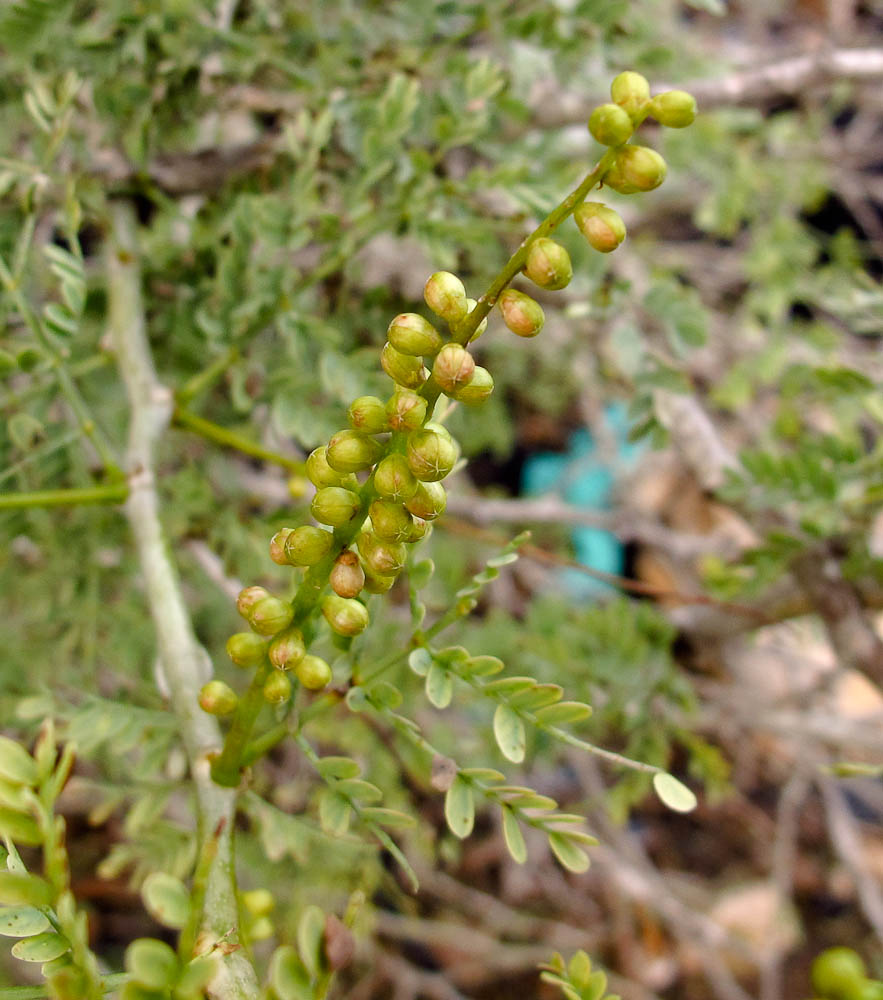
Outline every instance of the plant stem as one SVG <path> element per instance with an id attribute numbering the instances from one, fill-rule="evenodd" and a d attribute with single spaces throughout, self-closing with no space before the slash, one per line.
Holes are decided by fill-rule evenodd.
<path id="1" fill-rule="evenodd" d="M 14 493 L 0 495 L 0 510 L 43 507 L 101 504 L 112 504 L 124 502 L 129 494 L 129 486 L 124 482 L 101 486 Z"/>
<path id="2" fill-rule="evenodd" d="M 172 419 L 174 424 L 191 431 L 213 442 L 240 452 L 281 466 L 293 472 L 300 473 L 304 472 L 304 462 L 267 449 L 234 431 L 230 430 L 205 419 L 180 405 L 176 405 Z"/>
<path id="3" fill-rule="evenodd" d="M 255 970 L 238 941 L 238 918 L 232 836 L 236 801 L 235 790 L 221 788 L 211 780 L 208 754 L 222 740 L 216 720 L 198 708 L 197 693 L 210 672 L 209 658 L 196 639 L 159 517 L 159 501 L 155 487 L 154 448 L 169 424 L 173 407 L 172 394 L 157 378 L 146 335 L 134 210 L 128 202 L 112 201 L 109 206 L 110 237 L 107 255 L 109 326 L 132 411 L 126 460 L 130 475 L 130 494 L 126 508 L 143 572 L 145 588 L 156 631 L 161 661 L 190 765 L 196 793 L 200 855 L 213 840 L 215 853 L 205 880 L 201 924 L 201 947 L 224 940 L 225 947 L 216 949 L 220 967 L 208 990 L 213 1000 L 257 1000 L 260 992 Z"/>
<path id="4" fill-rule="evenodd" d="M 176 394 L 176 399 L 181 406 L 186 405 L 201 392 L 208 387 L 232 364 L 237 360 L 240 354 L 239 346 L 234 345 L 213 361 L 205 368 L 190 378 Z"/>

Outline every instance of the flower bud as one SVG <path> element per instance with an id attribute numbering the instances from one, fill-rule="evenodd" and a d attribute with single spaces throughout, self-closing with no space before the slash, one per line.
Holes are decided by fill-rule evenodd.
<path id="1" fill-rule="evenodd" d="M 251 609 L 249 620 L 253 629 L 261 635 L 274 635 L 288 627 L 293 617 L 293 610 L 290 603 L 271 596 L 260 601 Z"/>
<path id="2" fill-rule="evenodd" d="M 318 488 L 343 485 L 346 475 L 335 470 L 328 464 L 325 446 L 321 446 L 311 453 L 306 462 L 306 470 L 308 478 Z"/>
<path id="3" fill-rule="evenodd" d="M 414 496 L 405 505 L 406 509 L 415 517 L 425 520 L 433 520 L 442 514 L 446 507 L 446 490 L 440 482 L 419 482 Z"/>
<path id="4" fill-rule="evenodd" d="M 484 318 L 478 326 L 471 339 L 473 341 L 478 339 L 487 329 L 487 318 Z M 467 302 L 468 310 L 467 317 L 477 307 L 477 300 L 468 297 Z"/>
<path id="5" fill-rule="evenodd" d="M 420 387 L 429 375 L 423 364 L 421 358 L 405 355 L 394 348 L 391 344 L 387 342 L 381 352 L 381 365 L 386 373 L 396 384 L 408 389 L 416 389 Z"/>
<path id="6" fill-rule="evenodd" d="M 424 299 L 431 310 L 450 324 L 455 324 L 464 318 L 468 311 L 466 291 L 462 281 L 454 274 L 444 271 L 439 271 L 430 276 L 424 287 Z"/>
<path id="7" fill-rule="evenodd" d="M 422 425 L 426 415 L 427 404 L 425 399 L 416 393 L 408 389 L 397 389 L 386 405 L 386 412 L 390 428 L 394 430 L 405 431 L 417 429 Z"/>
<path id="8" fill-rule="evenodd" d="M 331 438 L 326 449 L 326 459 L 331 468 L 342 473 L 352 473 L 366 469 L 372 466 L 384 452 L 384 445 L 372 438 L 354 430 L 345 430 L 337 433 Z"/>
<path id="9" fill-rule="evenodd" d="M 650 98 L 650 90 L 648 80 L 640 74 L 632 71 L 626 71 L 616 76 L 611 84 L 610 92 L 613 101 L 624 108 L 630 116 L 635 116 Z"/>
<path id="10" fill-rule="evenodd" d="M 293 530 L 289 528 L 283 528 L 272 536 L 269 545 L 269 552 L 271 560 L 280 565 L 288 565 L 288 560 L 285 551 L 285 542 Z"/>
<path id="11" fill-rule="evenodd" d="M 267 643 L 261 636 L 250 633 L 236 633 L 227 639 L 226 648 L 231 660 L 238 666 L 245 668 L 253 668 L 259 666 L 263 663 L 267 653 Z"/>
<path id="12" fill-rule="evenodd" d="M 332 679 L 332 671 L 327 662 L 319 657 L 308 653 L 297 665 L 295 669 L 295 675 L 303 687 L 309 690 L 319 690 L 325 687 Z"/>
<path id="13" fill-rule="evenodd" d="M 211 680 L 201 688 L 198 699 L 201 708 L 209 714 L 217 716 L 229 715 L 236 709 L 239 699 L 231 687 L 222 681 L 218 680 Z"/>
<path id="14" fill-rule="evenodd" d="M 673 128 L 683 128 L 689 126 L 695 119 L 697 112 L 697 106 L 695 98 L 687 92 L 680 90 L 671 90 L 658 95 L 651 100 L 650 113 L 663 126 Z"/>
<path id="15" fill-rule="evenodd" d="M 313 499 L 311 506 L 311 511 L 316 520 L 333 527 L 339 527 L 345 525 L 357 515 L 361 506 L 360 497 L 355 493 L 341 487 L 326 487 L 318 491 Z"/>
<path id="16" fill-rule="evenodd" d="M 274 670 L 267 679 L 263 687 L 263 696 L 268 703 L 275 705 L 279 705 L 285 702 L 290 698 L 292 690 L 292 685 L 290 679 L 284 671 L 278 670 Z"/>
<path id="17" fill-rule="evenodd" d="M 269 646 L 268 653 L 269 658 L 274 667 L 281 669 L 289 668 L 301 660 L 306 652 L 303 636 L 300 630 L 296 628 L 289 628 L 272 640 Z"/>
<path id="18" fill-rule="evenodd" d="M 243 589 L 239 594 L 237 600 L 237 609 L 240 615 L 247 619 L 249 617 L 251 608 L 259 601 L 271 595 L 264 587 L 257 586 L 250 586 Z"/>
<path id="19" fill-rule="evenodd" d="M 426 320 L 417 313 L 401 313 L 392 320 L 387 331 L 387 339 L 395 350 L 408 357 L 418 357 L 435 354 L 442 345 L 443 340 L 439 332 Z"/>
<path id="20" fill-rule="evenodd" d="M 374 533 L 383 541 L 396 542 L 407 540 L 412 526 L 411 516 L 401 504 L 386 499 L 379 499 L 372 502 L 369 509 L 369 514 Z"/>
<path id="21" fill-rule="evenodd" d="M 308 480 L 304 475 L 294 474 L 288 478 L 286 485 L 289 495 L 293 499 L 300 499 L 307 495 L 308 491 Z"/>
<path id="22" fill-rule="evenodd" d="M 410 469 L 420 481 L 438 481 L 443 479 L 451 472 L 458 457 L 457 449 L 452 441 L 435 431 L 424 428 L 410 434 L 407 441 L 407 459 Z"/>
<path id="23" fill-rule="evenodd" d="M 356 431 L 366 434 L 378 434 L 387 430 L 387 417 L 383 401 L 377 397 L 368 395 L 360 397 L 353 401 L 348 410 L 348 419 L 351 427 Z"/>
<path id="24" fill-rule="evenodd" d="M 374 475 L 374 488 L 381 498 L 392 501 L 403 502 L 411 498 L 417 490 L 417 481 L 410 469 L 405 456 L 398 453 L 394 453 L 387 456 L 378 463 Z"/>
<path id="25" fill-rule="evenodd" d="M 660 154 L 650 148 L 634 145 L 628 145 L 619 151 L 613 166 L 604 179 L 611 187 L 624 193 L 633 193 L 637 191 L 650 191 L 661 185 L 665 178 L 667 171 L 666 163 Z M 611 173 L 617 179 L 621 179 L 622 184 L 631 190 L 625 190 L 621 187 L 616 187 L 611 181 Z"/>
<path id="26" fill-rule="evenodd" d="M 266 888 L 256 888 L 258 889 L 248 890 L 241 893 L 242 902 L 248 913 L 255 917 L 268 916 L 275 908 L 275 899 L 272 893 Z"/>
<path id="27" fill-rule="evenodd" d="M 366 566 L 366 577 L 370 575 L 379 576 L 395 576 L 404 568 L 406 557 L 406 551 L 403 543 L 386 542 L 382 541 L 372 534 L 367 532 L 361 532 L 358 541 L 358 547 Z"/>
<path id="28" fill-rule="evenodd" d="M 626 228 L 624 222 L 615 210 L 601 203 L 595 202 L 584 202 L 574 210 L 574 221 L 590 245 L 599 252 L 606 253 L 613 251 L 621 244 L 626 234 Z"/>
<path id="29" fill-rule="evenodd" d="M 590 132 L 597 142 L 606 146 L 618 146 L 624 144 L 631 136 L 634 129 L 632 120 L 628 112 L 620 104 L 605 103 L 594 109 L 589 119 L 588 125 Z"/>
<path id="30" fill-rule="evenodd" d="M 544 313 L 539 304 L 527 294 L 510 288 L 505 290 L 499 298 L 499 306 L 507 327 L 518 336 L 528 338 L 536 336 L 542 329 L 544 322 Z"/>
<path id="31" fill-rule="evenodd" d="M 443 391 L 452 395 L 460 386 L 468 384 L 473 374 L 475 367 L 475 363 L 470 353 L 462 345 L 451 343 L 444 346 L 435 358 L 432 370 L 434 378 Z"/>
<path id="32" fill-rule="evenodd" d="M 572 278 L 572 265 L 566 249 L 549 238 L 542 237 L 533 241 L 528 250 L 524 271 L 527 277 L 540 287 L 551 290 L 558 290 L 564 288 Z"/>
<path id="33" fill-rule="evenodd" d="M 356 553 L 350 550 L 346 550 L 339 555 L 336 560 L 329 577 L 330 584 L 335 593 L 344 598 L 355 598 L 365 585 L 365 575 Z"/>
<path id="34" fill-rule="evenodd" d="M 333 631 L 340 635 L 350 637 L 360 634 L 367 626 L 369 622 L 369 616 L 367 608 L 357 600 L 343 598 L 335 594 L 330 594 L 323 599 L 322 608 L 323 615 Z"/>
<path id="35" fill-rule="evenodd" d="M 365 590 L 371 594 L 380 594 L 388 592 L 396 582 L 396 575 L 391 575 L 383 576 L 370 573 L 366 573 L 366 577 Z"/>
<path id="36" fill-rule="evenodd" d="M 412 520 L 410 531 L 408 537 L 403 540 L 409 543 L 415 543 L 429 536 L 432 531 L 432 527 L 430 523 L 423 519 L 417 518 Z"/>
<path id="37" fill-rule="evenodd" d="M 304 525 L 294 530 L 287 536 L 285 544 L 285 553 L 287 560 L 291 565 L 300 566 L 310 566 L 314 565 L 327 555 L 333 545 L 333 537 L 331 533 L 311 525 Z"/>
<path id="38" fill-rule="evenodd" d="M 479 405 L 488 399 L 494 388 L 494 381 L 488 370 L 480 366 L 476 366 L 472 378 L 468 384 L 459 387 L 453 395 L 454 399 L 466 405 Z"/>

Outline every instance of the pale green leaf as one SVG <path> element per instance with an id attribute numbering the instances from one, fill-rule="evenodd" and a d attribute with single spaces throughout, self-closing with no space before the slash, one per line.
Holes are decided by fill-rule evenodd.
<path id="1" fill-rule="evenodd" d="M 590 863 L 588 855 L 569 838 L 562 833 L 550 832 L 548 836 L 549 846 L 562 865 L 569 870 L 578 874 L 588 870 Z"/>
<path id="2" fill-rule="evenodd" d="M 509 852 L 515 862 L 522 865 L 527 859 L 527 851 L 524 837 L 517 819 L 512 810 L 504 805 L 502 809 L 502 822 L 504 838 Z"/>
<path id="3" fill-rule="evenodd" d="M 684 784 L 672 775 L 665 772 L 654 774 L 652 781 L 654 789 L 660 800 L 670 809 L 677 812 L 691 812 L 697 805 L 696 795 Z"/>
<path id="4" fill-rule="evenodd" d="M 501 751 L 506 758 L 514 763 L 520 763 L 524 759 L 526 747 L 524 724 L 518 714 L 504 704 L 499 704 L 496 709 L 493 720 L 493 728 L 496 741 Z"/>
<path id="5" fill-rule="evenodd" d="M 471 784 L 458 774 L 445 795 L 445 815 L 448 826 L 455 835 L 462 839 L 468 836 L 472 831 L 474 825 L 475 811 L 473 790 Z"/>

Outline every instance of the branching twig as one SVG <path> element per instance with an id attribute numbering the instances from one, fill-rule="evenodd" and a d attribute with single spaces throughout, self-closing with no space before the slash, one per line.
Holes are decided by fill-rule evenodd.
<path id="1" fill-rule="evenodd" d="M 237 945 L 237 913 L 232 852 L 232 831 L 236 790 L 219 788 L 211 781 L 206 751 L 219 746 L 221 739 L 215 719 L 199 710 L 197 693 L 205 678 L 207 656 L 195 637 L 159 518 L 159 504 L 154 481 L 153 448 L 169 424 L 172 408 L 171 393 L 158 381 L 146 337 L 134 212 L 127 202 L 117 201 L 110 204 L 111 237 L 107 260 L 110 332 L 130 402 L 131 418 L 127 459 L 130 493 L 126 508 L 138 551 L 163 666 L 193 774 L 198 803 L 199 835 L 201 845 L 217 837 L 215 859 L 206 877 L 203 916 L 203 951 L 222 938 L 226 945 Z M 217 1000 L 255 1000 L 259 993 L 255 972 L 243 950 L 234 947 L 223 959 L 210 991 Z"/>

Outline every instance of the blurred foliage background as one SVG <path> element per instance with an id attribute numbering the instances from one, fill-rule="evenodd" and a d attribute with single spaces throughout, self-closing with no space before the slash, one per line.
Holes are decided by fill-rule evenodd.
<path id="1" fill-rule="evenodd" d="M 352 397 L 389 391 L 376 362 L 392 314 L 421 308 L 422 282 L 434 269 L 456 270 L 476 298 L 526 233 L 572 188 L 600 153 L 584 123 L 614 74 L 625 68 L 696 93 L 702 114 L 684 133 L 644 128 L 671 168 L 665 187 L 636 201 L 610 193 L 630 236 L 612 258 L 595 255 L 569 221 L 560 231 L 576 273 L 565 293 L 540 297 L 548 320 L 537 340 L 515 342 L 496 315 L 474 351 L 497 381 L 490 404 L 450 420 L 470 463 L 452 484 L 449 511 L 423 549 L 437 569 L 422 597 L 432 617 L 521 528 L 531 528 L 534 545 L 484 590 L 475 613 L 450 638 L 594 704 L 587 739 L 677 772 L 700 793 L 699 811 L 679 818 L 647 797 L 648 781 L 536 739 L 524 765 L 526 781 L 588 819 L 601 841 L 588 874 L 568 874 L 536 843 L 524 868 L 510 860 L 493 816 L 462 844 L 448 834 L 430 774 L 386 733 L 344 712 L 317 732 L 324 752 L 356 755 L 392 805 L 419 811 L 420 827 L 402 843 L 423 884 L 414 897 L 386 855 L 355 839 L 327 840 L 315 822 L 314 786 L 297 747 L 282 745 L 255 774 L 238 830 L 242 886 L 276 889 L 275 940 L 287 940 L 305 902 L 342 911 L 353 889 L 367 893 L 356 958 L 336 990 L 352 1000 L 540 995 L 535 966 L 554 950 L 587 949 L 625 1000 L 808 997 L 808 962 L 826 945 L 849 944 L 883 974 L 881 791 L 883 544 L 881 453 L 883 185 L 883 6 L 871 0 L 552 2 L 154 2 L 7 0 L 0 8 L 0 251 L 52 332 L 49 345 L 34 339 L 13 294 L 2 298 L 0 495 L 103 483 L 102 459 L 59 390 L 59 364 L 70 374 L 115 453 L 124 447 L 127 401 L 105 337 L 107 199 L 128 197 L 138 207 L 149 337 L 161 378 L 176 394 L 176 415 L 158 459 L 164 522 L 198 634 L 222 679 L 233 678 L 222 647 L 236 621 L 231 598 L 244 580 L 287 591 L 290 576 L 266 558 L 272 531 L 306 522 L 311 488 L 295 464 L 342 425 Z M 158 868 L 185 877 L 195 862 L 185 765 L 155 668 L 155 639 L 126 522 L 114 505 L 0 510 L 0 721 L 22 736 L 51 713 L 80 752 L 64 801 L 78 896 L 91 911 L 94 946 L 112 968 L 130 937 L 157 932 L 137 900 L 139 882 Z M 435 747 L 478 764 L 498 765 L 487 704 L 456 701 L 442 713 L 425 700 L 407 668 L 396 678 Z M 379 607 L 360 656 L 369 663 L 408 642 L 409 590 L 399 585 Z M 600 537 L 602 587 L 570 565 L 583 528 Z M 229 431 L 287 460 L 271 462 L 230 447 Z M 569 483 L 598 474 L 606 484 L 587 501 Z M 540 490 L 536 463 L 551 459 L 557 471 Z M 19 252 L 27 219 L 34 224 L 28 257 Z"/>

